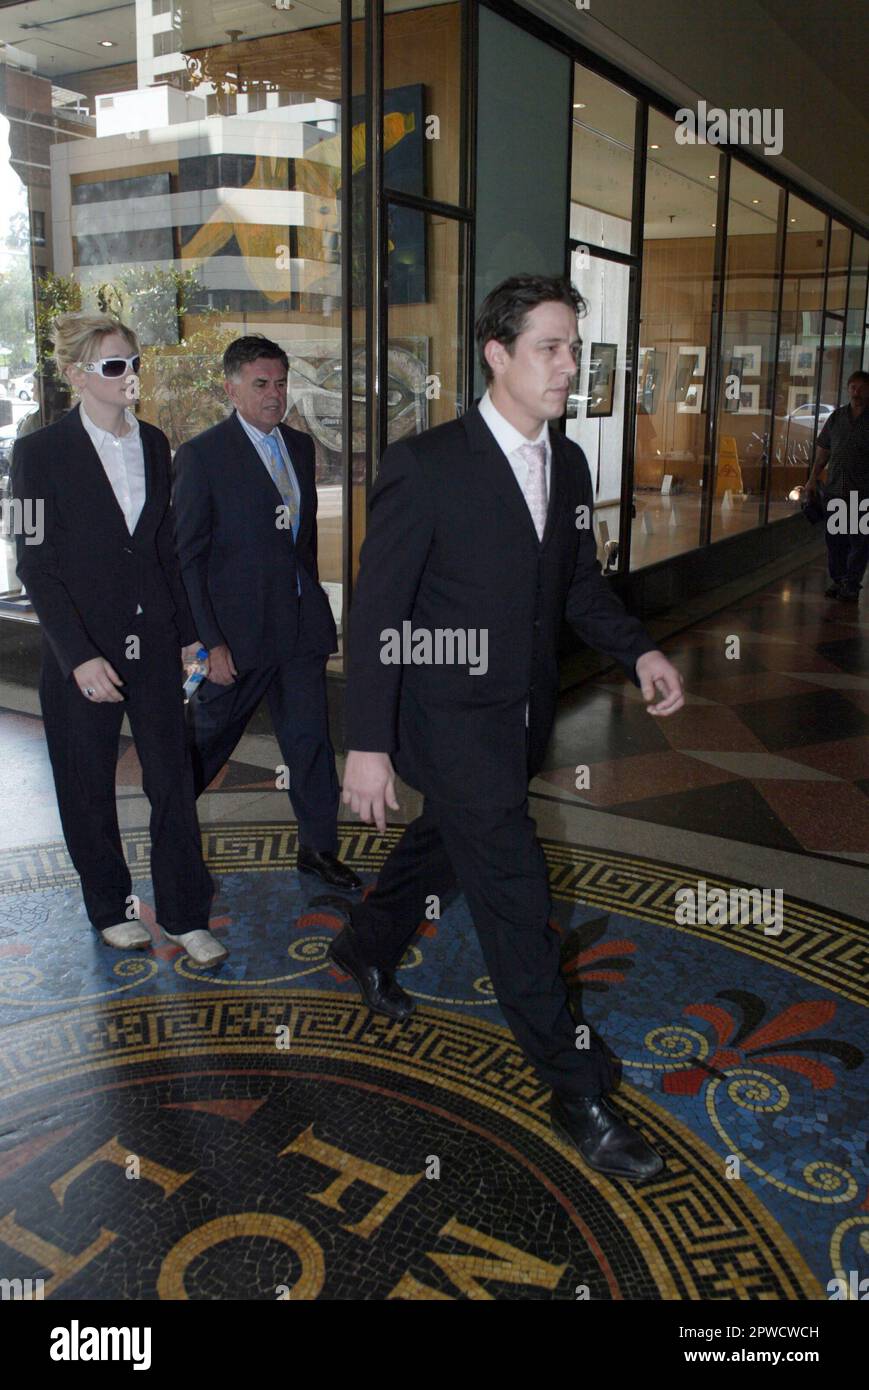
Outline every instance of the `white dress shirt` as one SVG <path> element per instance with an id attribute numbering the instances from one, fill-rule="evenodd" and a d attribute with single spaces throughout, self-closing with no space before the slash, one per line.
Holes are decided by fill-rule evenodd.
<path id="1" fill-rule="evenodd" d="M 479 402 L 480 413 L 510 464 L 527 504 L 528 500 L 527 484 L 529 468 L 527 461 L 517 452 L 523 445 L 544 443 L 545 447 L 545 474 L 547 500 L 550 496 L 551 450 L 548 422 L 544 422 L 536 439 L 530 440 L 520 433 L 495 407 L 487 390 Z M 526 700 L 525 725 L 529 726 L 529 704 Z"/>
<path id="2" fill-rule="evenodd" d="M 545 474 L 547 500 L 550 496 L 551 448 L 548 423 L 544 421 L 539 434 L 534 440 L 530 440 L 523 435 L 496 409 L 487 390 L 481 399 L 479 405 L 480 413 L 511 466 L 527 503 L 528 499 L 527 483 L 529 468 L 527 461 L 517 452 L 523 445 L 544 443 L 546 451 Z"/>
<path id="3" fill-rule="evenodd" d="M 297 478 L 280 428 L 276 425 L 270 432 L 263 432 L 244 418 L 237 410 L 236 412 L 237 419 L 255 447 L 270 477 L 269 455 L 264 442 L 269 434 L 276 440 L 290 480 L 293 488 L 297 508 L 300 512 L 300 490 Z"/>
<path id="4" fill-rule="evenodd" d="M 146 500 L 146 478 L 144 453 L 138 421 L 133 412 L 127 407 L 124 418 L 130 429 L 126 435 L 118 436 L 99 426 L 89 417 L 82 402 L 79 407 L 81 421 L 93 443 L 123 514 L 130 534 L 134 532 Z"/>

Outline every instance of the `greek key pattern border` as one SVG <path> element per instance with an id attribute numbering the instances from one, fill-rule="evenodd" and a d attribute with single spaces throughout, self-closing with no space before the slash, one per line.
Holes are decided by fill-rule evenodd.
<path id="1" fill-rule="evenodd" d="M 580 902 L 630 917 L 635 917 L 732 948 L 864 1006 L 869 1005 L 869 923 L 784 896 L 783 930 L 778 937 L 766 936 L 758 925 L 678 925 L 675 920 L 676 894 L 680 888 L 696 887 L 698 877 L 685 868 L 606 851 L 543 840 L 553 897 L 565 902 Z M 216 874 L 295 871 L 298 843 L 295 825 L 281 822 L 214 825 L 203 832 L 203 844 L 209 868 Z M 0 896 L 76 886 L 78 879 L 62 841 L 0 852 Z M 397 825 L 382 832 L 354 824 L 340 824 L 338 852 L 358 869 L 376 874 L 404 829 Z M 149 836 L 145 829 L 123 833 L 124 850 L 134 878 L 149 873 Z M 745 885 L 702 871 L 709 887 L 726 889 Z"/>

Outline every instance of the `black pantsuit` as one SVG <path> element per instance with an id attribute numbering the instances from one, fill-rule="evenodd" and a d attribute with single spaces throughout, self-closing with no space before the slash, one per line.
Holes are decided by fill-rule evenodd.
<path id="1" fill-rule="evenodd" d="M 125 702 L 89 702 L 73 681 L 65 679 L 50 650 L 45 654 L 39 692 L 65 842 L 80 878 L 88 918 L 98 930 L 127 920 L 131 879 L 121 845 L 115 787 L 120 732 L 125 713 L 128 717 L 142 769 L 143 789 L 150 803 L 151 872 L 157 921 L 172 935 L 207 928 L 213 885 L 203 862 L 184 716 L 177 642 L 162 628 L 150 630 L 139 617 L 131 626 L 131 634 L 141 637 L 140 659 L 123 659 L 114 667 L 125 682 Z"/>
<path id="2" fill-rule="evenodd" d="M 181 688 L 181 649 L 197 639 L 175 556 L 170 501 L 170 449 L 164 434 L 140 420 L 147 496 L 132 535 L 99 457 L 75 407 L 57 422 L 16 441 L 13 459 L 13 493 L 43 509 L 45 535 L 32 547 L 18 537 L 18 573 L 39 618 L 45 641 L 40 693 L 46 735 L 66 844 L 79 875 L 88 916 L 98 930 L 127 921 L 131 878 L 124 859 L 117 815 L 115 783 L 120 731 L 127 712 L 143 771 L 143 787 L 151 805 L 151 871 L 158 923 L 174 935 L 207 927 L 213 885 L 203 862 Z M 72 672 L 97 656 L 107 660 L 124 682 L 122 702 L 91 701 L 79 690 Z"/>

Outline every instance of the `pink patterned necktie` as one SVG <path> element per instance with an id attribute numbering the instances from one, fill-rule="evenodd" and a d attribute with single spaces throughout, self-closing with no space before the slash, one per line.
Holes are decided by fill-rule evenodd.
<path id="1" fill-rule="evenodd" d="M 539 540 L 542 540 L 546 524 L 548 505 L 546 482 L 546 447 L 544 442 L 523 444 L 517 451 L 529 467 L 525 488 L 525 497 Z"/>

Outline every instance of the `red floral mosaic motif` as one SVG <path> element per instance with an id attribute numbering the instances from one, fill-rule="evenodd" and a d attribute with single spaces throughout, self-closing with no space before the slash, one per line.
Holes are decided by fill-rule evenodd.
<path id="1" fill-rule="evenodd" d="M 816 1091 L 834 1088 L 838 1079 L 837 1072 L 816 1057 L 822 1054 L 833 1057 L 847 1070 L 853 1070 L 863 1062 L 864 1054 L 852 1044 L 828 1037 L 805 1037 L 814 1030 L 829 1025 L 835 1017 L 837 1004 L 830 1000 L 805 1001 L 791 1005 L 766 1021 L 767 1006 L 758 996 L 744 991 L 724 991 L 715 996 L 737 1006 L 733 1013 L 717 1003 L 697 1003 L 686 1006 L 684 1013 L 707 1022 L 714 1031 L 717 1045 L 710 1057 L 688 1069 L 664 1075 L 662 1086 L 666 1094 L 695 1096 L 711 1076 L 721 1076 L 726 1069 L 752 1063 L 762 1063 L 801 1075 Z"/>

